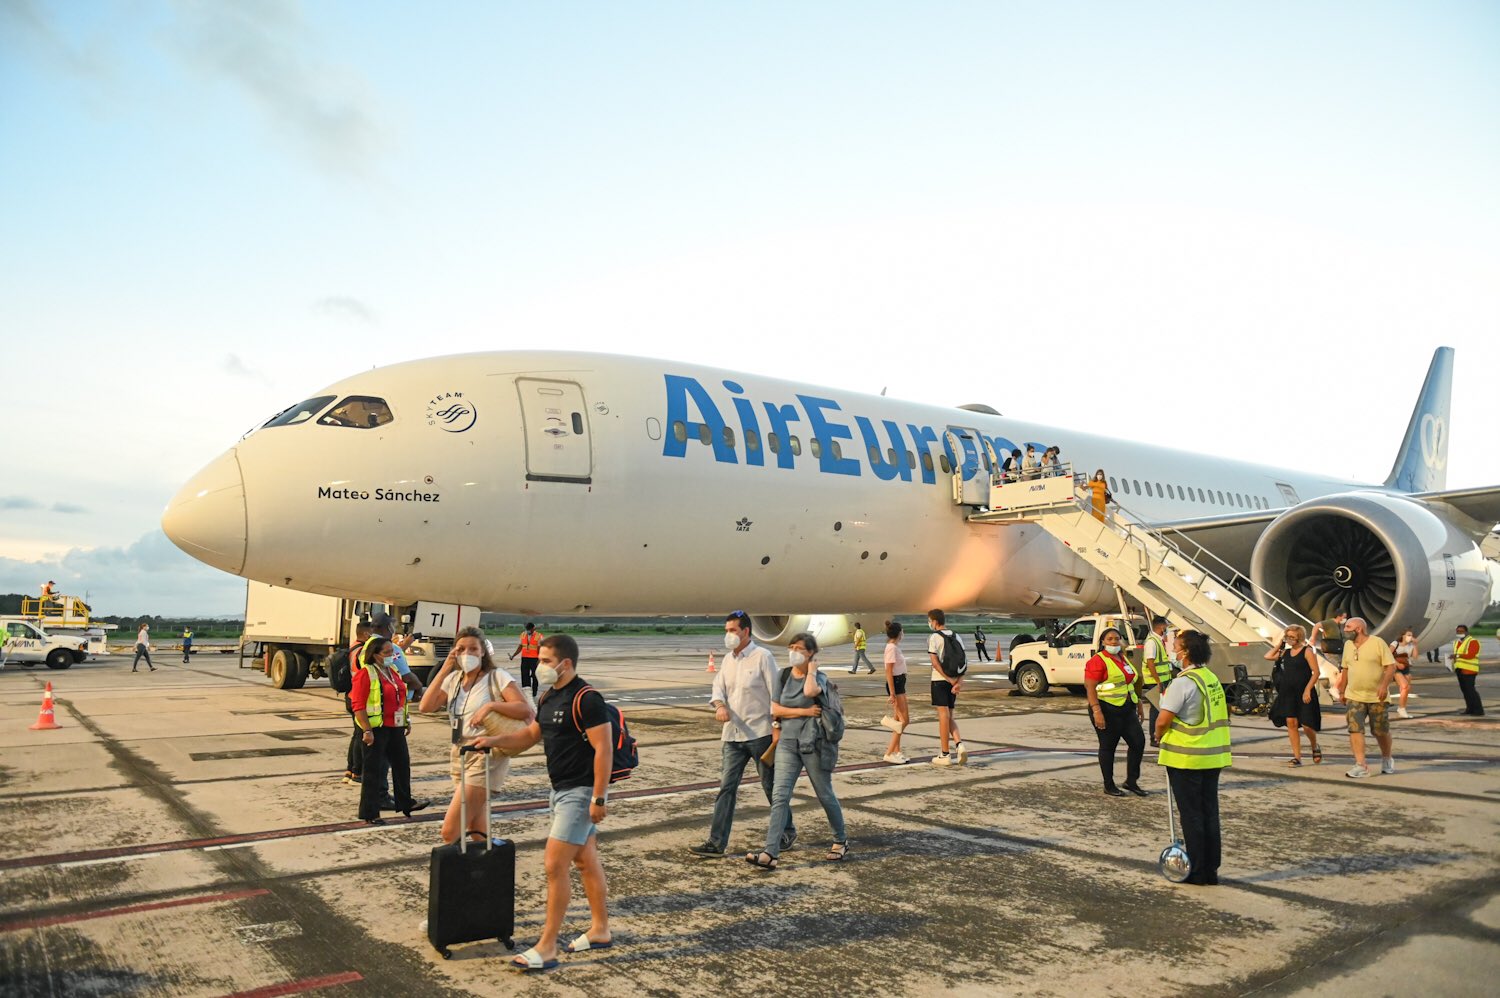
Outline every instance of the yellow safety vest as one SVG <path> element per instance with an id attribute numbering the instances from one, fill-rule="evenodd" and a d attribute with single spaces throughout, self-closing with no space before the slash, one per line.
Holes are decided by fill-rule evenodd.
<path id="1" fill-rule="evenodd" d="M 1177 678 L 1192 681 L 1198 688 L 1203 702 L 1203 718 L 1199 724 L 1189 725 L 1179 717 L 1175 717 L 1162 737 L 1158 759 L 1159 764 L 1173 768 L 1201 770 L 1224 768 L 1232 764 L 1229 715 L 1225 693 L 1217 677 L 1204 669 L 1190 669 Z"/>
<path id="2" fill-rule="evenodd" d="M 1454 669 L 1479 673 L 1479 641 L 1470 635 L 1455 641 L 1454 648 Z M 1462 654 L 1462 650 L 1470 645 L 1472 641 L 1472 654 L 1467 656 Z"/>
<path id="3" fill-rule="evenodd" d="M 1100 699 L 1115 706 L 1124 706 L 1126 702 L 1137 702 L 1138 698 L 1135 689 L 1135 683 L 1132 675 L 1126 671 L 1122 664 L 1107 652 L 1101 651 L 1097 655 L 1104 660 L 1107 672 L 1106 680 L 1096 685 L 1096 692 Z"/>
<path id="4" fill-rule="evenodd" d="M 1163 637 L 1156 635 L 1152 632 L 1146 639 L 1149 643 L 1154 640 L 1156 648 L 1156 655 L 1148 661 L 1143 661 L 1143 671 L 1146 684 L 1164 686 L 1172 679 L 1171 660 L 1166 650 Z"/>
<path id="5" fill-rule="evenodd" d="M 370 676 L 370 689 L 365 708 L 369 725 L 372 729 L 384 726 L 384 713 L 382 707 L 382 688 L 380 680 L 380 670 L 375 665 L 367 664 L 362 666 Z M 405 728 L 409 705 L 404 701 L 394 715 L 397 728 Z"/>
<path id="6" fill-rule="evenodd" d="M 867 646 L 867 642 L 866 633 L 861 629 L 855 631 L 854 636 L 854 646 L 856 650 L 865 650 Z"/>

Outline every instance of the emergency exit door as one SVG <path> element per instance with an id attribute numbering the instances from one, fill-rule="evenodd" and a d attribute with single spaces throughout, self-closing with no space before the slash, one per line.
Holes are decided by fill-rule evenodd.
<path id="1" fill-rule="evenodd" d="M 582 387 L 573 382 L 526 378 L 518 378 L 516 383 L 520 398 L 526 448 L 527 481 L 554 481 L 586 484 L 591 482 L 592 454 L 588 417 Z"/>

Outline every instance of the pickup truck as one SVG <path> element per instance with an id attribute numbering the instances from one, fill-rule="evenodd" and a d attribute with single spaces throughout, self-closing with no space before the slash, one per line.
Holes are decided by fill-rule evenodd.
<path id="1" fill-rule="evenodd" d="M 8 662 L 15 662 L 32 669 L 37 663 L 45 663 L 48 668 L 56 670 L 69 669 L 73 664 L 84 662 L 88 655 L 88 639 L 86 635 L 52 635 L 23 618 L 15 616 L 0 616 L 0 626 L 6 630 L 9 636 L 4 648 L 4 656 Z"/>
<path id="2" fill-rule="evenodd" d="M 1024 695 L 1045 696 L 1050 686 L 1061 685 L 1076 693 L 1083 693 L 1084 669 L 1087 662 L 1099 650 L 1101 633 L 1110 627 L 1121 628 L 1122 616 L 1118 613 L 1089 615 L 1072 621 L 1050 639 L 1018 643 L 1010 651 L 1012 663 L 1008 678 Z M 1139 649 L 1149 631 L 1148 623 L 1143 616 L 1130 616 L 1131 641 L 1127 642 L 1126 657 L 1134 664 L 1139 664 Z"/>

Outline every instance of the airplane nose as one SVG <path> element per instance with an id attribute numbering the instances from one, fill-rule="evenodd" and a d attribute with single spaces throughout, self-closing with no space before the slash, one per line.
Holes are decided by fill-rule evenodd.
<path id="1" fill-rule="evenodd" d="M 245 495 L 241 470 L 234 450 L 230 450 L 204 468 L 184 485 L 168 504 L 161 520 L 164 532 L 181 549 L 198 560 L 232 574 L 238 574 L 245 564 L 247 535 Z"/>

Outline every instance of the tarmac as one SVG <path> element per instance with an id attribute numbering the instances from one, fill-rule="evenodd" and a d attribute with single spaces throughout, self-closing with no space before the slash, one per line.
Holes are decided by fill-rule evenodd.
<path id="1" fill-rule="evenodd" d="M 155 674 L 112 655 L 62 671 L 9 667 L 0 674 L 0 798 L 7 832 L 0 846 L 0 996 L 551 995 L 1126 995 L 1494 995 L 1500 972 L 1500 679 L 1490 657 L 1478 682 L 1492 715 L 1467 719 L 1452 675 L 1425 662 L 1418 666 L 1411 720 L 1394 721 L 1396 775 L 1346 780 L 1350 759 L 1341 709 L 1324 709 L 1325 763 L 1289 770 L 1287 737 L 1262 716 L 1233 719 L 1235 763 L 1221 783 L 1225 854 L 1220 887 L 1172 885 L 1156 869 L 1167 838 L 1165 780 L 1147 749 L 1144 799 L 1103 796 L 1082 697 L 1013 697 L 1000 669 L 976 665 L 957 711 L 972 756 L 967 767 L 931 767 L 937 731 L 921 670 L 915 670 L 906 766 L 886 766 L 882 677 L 848 676 L 845 648 L 822 657 L 844 696 L 850 724 L 835 784 L 846 813 L 852 852 L 844 864 L 825 863 L 828 827 L 805 779 L 794 806 L 801 839 L 773 874 L 754 870 L 739 857 L 760 845 L 769 810 L 756 782 L 744 785 L 728 860 L 696 860 L 686 850 L 704 841 L 718 777 L 719 731 L 706 704 L 709 637 L 585 638 L 580 672 L 620 706 L 641 744 L 642 768 L 615 789 L 601 837 L 616 948 L 565 958 L 557 970 L 522 977 L 498 941 L 463 945 L 444 961 L 425 941 L 428 858 L 448 796 L 447 729 L 442 717 L 419 718 L 412 734 L 414 787 L 433 807 L 375 828 L 356 820 L 358 789 L 340 783 L 350 727 L 339 698 L 321 682 L 282 692 L 228 655 L 159 653 Z M 495 799 L 496 833 L 517 843 L 516 948 L 534 943 L 544 909 L 541 852 L 548 825 L 544 763 L 537 752 L 520 757 Z M 46 680 L 55 682 L 59 731 L 31 731 Z M 587 908 L 576 881 L 565 939 L 588 927 Z"/>

